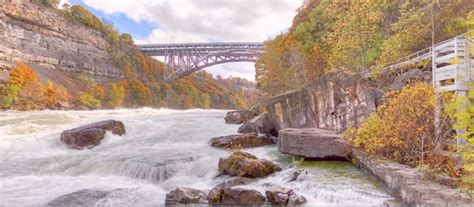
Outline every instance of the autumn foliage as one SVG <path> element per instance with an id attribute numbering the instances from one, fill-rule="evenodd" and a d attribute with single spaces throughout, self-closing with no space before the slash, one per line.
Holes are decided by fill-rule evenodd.
<path id="1" fill-rule="evenodd" d="M 256 65 L 256 79 L 259 89 L 269 97 L 294 89 L 298 89 L 315 79 L 329 72 L 342 70 L 348 72 L 372 71 L 375 75 L 383 66 L 431 45 L 431 39 L 434 34 L 434 41 L 439 42 L 467 31 L 474 28 L 474 24 L 468 20 L 474 17 L 474 4 L 469 0 L 452 1 L 448 3 L 438 3 L 441 1 L 385 1 L 381 0 L 351 1 L 306 0 L 293 20 L 293 24 L 288 32 L 282 34 L 269 41 L 265 42 L 266 48 L 261 58 Z M 431 19 L 431 10 L 434 15 Z"/>
<path id="2" fill-rule="evenodd" d="M 362 149 L 372 154 L 379 155 L 395 160 L 401 163 L 416 166 L 422 164 L 429 164 L 429 161 L 433 161 L 435 147 L 440 143 L 435 138 L 434 124 L 435 98 L 433 88 L 425 83 L 418 83 L 413 85 L 407 86 L 399 91 L 391 92 L 384 96 L 385 101 L 368 119 L 359 129 L 348 129 L 345 134 L 356 148 Z"/>
<path id="3" fill-rule="evenodd" d="M 36 72 L 26 64 L 20 63 L 11 71 L 10 77 L 7 84 L 6 89 L 0 91 L 0 102 L 2 108 L 9 108 L 13 106 L 18 109 L 26 110 L 50 108 L 52 109 L 56 108 L 59 101 L 64 101 L 69 97 L 66 92 L 55 87 L 51 80 L 44 83 L 39 80 Z"/>

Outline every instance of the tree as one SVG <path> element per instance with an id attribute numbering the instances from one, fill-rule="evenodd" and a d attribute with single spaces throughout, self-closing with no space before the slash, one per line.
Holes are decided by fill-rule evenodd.
<path id="1" fill-rule="evenodd" d="M 32 68 L 27 65 L 23 63 L 18 63 L 15 68 L 11 71 L 9 80 L 7 84 L 14 84 L 19 86 L 22 87 L 27 83 L 37 81 L 37 74 Z"/>
<path id="2" fill-rule="evenodd" d="M 75 5 L 71 7 L 70 6 L 69 12 L 70 16 L 74 19 L 81 22 L 86 25 L 92 28 L 96 29 L 100 31 L 104 31 L 104 26 L 99 18 L 98 18 L 82 6 L 80 5 Z"/>
<path id="3" fill-rule="evenodd" d="M 129 82 L 130 84 L 130 96 L 131 94 L 130 100 L 132 104 L 144 106 L 151 104 L 152 96 L 149 88 L 144 85 L 141 81 L 137 79 L 134 79 Z"/>
<path id="4" fill-rule="evenodd" d="M 98 84 L 95 86 L 94 95 L 98 100 L 103 101 L 105 100 L 105 89 L 103 85 Z"/>
<path id="5" fill-rule="evenodd" d="M 92 94 L 88 93 L 80 93 L 79 98 L 80 104 L 87 107 L 91 109 L 98 109 L 102 108 L 102 105 L 100 101 L 95 98 Z"/>
<path id="6" fill-rule="evenodd" d="M 6 89 L 6 93 L 4 95 L 0 100 L 1 100 L 1 107 L 4 108 L 10 108 L 15 101 L 17 100 L 18 94 L 19 94 L 21 90 L 20 86 L 19 86 L 15 84 L 8 84 Z"/>
<path id="7" fill-rule="evenodd" d="M 463 167 L 467 175 L 463 180 L 469 187 L 470 189 L 474 190 L 474 178 L 472 177 L 474 174 L 474 82 L 470 82 L 467 96 L 455 96 L 451 103 L 447 104 L 446 109 L 447 111 L 455 121 L 453 127 L 455 129 L 460 133 L 456 134 L 456 138 L 466 141 L 466 144 L 459 146 L 459 151 L 463 158 Z"/>
<path id="8" fill-rule="evenodd" d="M 54 8 L 54 9 L 58 8 L 60 1 L 61 0 L 42 0 L 43 5 L 48 6 L 46 7 Z"/>
<path id="9" fill-rule="evenodd" d="M 123 106 L 123 104 L 125 96 L 125 89 L 123 85 L 113 83 L 111 86 L 110 96 L 109 99 L 108 106 L 111 108 L 115 108 Z"/>
<path id="10" fill-rule="evenodd" d="M 333 27 L 333 31 L 327 35 L 328 41 L 332 48 L 331 53 L 328 60 L 331 67 L 344 69 L 357 72 L 367 70 L 369 65 L 371 65 L 378 56 L 383 40 L 383 36 L 381 32 L 380 22 L 382 21 L 383 1 L 379 0 L 374 0 L 370 1 L 355 1 L 347 2 L 345 1 L 334 3 L 329 8 L 337 17 Z"/>
<path id="11" fill-rule="evenodd" d="M 45 96 L 46 100 L 46 106 L 49 108 L 55 108 L 57 104 L 57 93 L 53 83 L 51 80 L 48 80 L 47 83 Z"/>

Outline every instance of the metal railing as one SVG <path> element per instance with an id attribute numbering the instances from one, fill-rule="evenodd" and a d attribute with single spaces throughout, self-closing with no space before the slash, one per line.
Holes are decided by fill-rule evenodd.
<path id="1" fill-rule="evenodd" d="M 389 70 L 393 69 L 397 69 L 404 65 L 408 64 L 412 64 L 423 60 L 431 60 L 432 56 L 432 47 L 428 47 L 428 48 L 423 49 L 404 57 L 390 63 L 383 67 L 381 71 Z M 466 34 L 473 33 L 474 33 L 474 31 L 471 31 L 464 33 L 455 37 L 445 40 L 434 45 L 435 48 L 441 45 L 460 37 L 468 37 L 465 39 L 469 39 L 471 42 L 472 40 L 473 39 Z"/>

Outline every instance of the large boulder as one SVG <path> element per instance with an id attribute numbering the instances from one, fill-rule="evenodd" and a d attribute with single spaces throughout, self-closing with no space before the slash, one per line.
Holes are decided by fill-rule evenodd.
<path id="1" fill-rule="evenodd" d="M 207 195 L 202 191 L 196 189 L 188 188 L 176 188 L 175 190 L 171 191 L 167 194 L 166 193 L 166 198 L 165 205 L 168 206 L 179 204 L 206 204 L 207 202 Z"/>
<path id="2" fill-rule="evenodd" d="M 268 112 L 265 112 L 260 115 L 249 120 L 239 127 L 238 132 L 241 133 L 256 133 L 269 135 L 277 137 L 277 132 L 270 119 Z"/>
<path id="3" fill-rule="evenodd" d="M 303 196 L 298 195 L 291 189 L 284 188 L 278 187 L 274 187 L 274 188 L 267 190 L 265 193 L 269 203 L 272 205 L 302 205 L 306 203 L 306 198 Z"/>
<path id="4" fill-rule="evenodd" d="M 229 188 L 240 185 L 244 185 L 252 182 L 256 180 L 251 178 L 239 177 L 235 177 L 237 178 L 232 178 L 221 183 L 217 185 L 209 191 L 208 195 L 208 199 L 209 203 L 213 204 L 217 204 L 221 203 L 222 199 L 222 196 L 224 192 L 224 189 Z"/>
<path id="5" fill-rule="evenodd" d="M 268 137 L 270 136 L 262 135 L 258 136 L 257 134 L 253 133 L 247 133 L 245 134 L 239 134 L 226 136 L 218 137 L 213 138 L 209 141 L 211 146 L 216 147 L 227 149 L 236 149 L 254 147 L 258 147 L 260 146 L 273 144 L 275 143 L 273 139 L 274 138 Z"/>
<path id="6" fill-rule="evenodd" d="M 234 111 L 229 111 L 226 116 L 225 119 L 226 123 L 231 124 L 241 124 L 255 117 L 255 113 L 249 110 L 238 110 Z"/>
<path id="7" fill-rule="evenodd" d="M 125 128 L 124 124 L 120 121 L 110 120 L 106 120 L 104 121 L 98 122 L 72 129 L 62 132 L 60 140 L 71 148 L 76 149 L 91 148 L 96 146 L 100 144 L 101 140 L 104 138 L 106 131 L 110 131 L 112 133 L 117 135 L 121 135 L 125 134 Z"/>
<path id="8" fill-rule="evenodd" d="M 223 192 L 221 204 L 226 205 L 263 205 L 265 201 L 265 196 L 261 193 L 255 190 L 250 189 L 238 188 L 226 188 Z"/>
<path id="9" fill-rule="evenodd" d="M 249 177 L 254 178 L 263 177 L 273 173 L 282 169 L 271 161 L 259 159 L 253 155 L 245 152 L 238 151 L 234 153 L 230 156 L 226 158 L 220 158 L 219 160 L 218 169 L 221 173 L 233 176 L 245 177 Z"/>
<path id="10" fill-rule="evenodd" d="M 333 131 L 314 128 L 302 128 L 300 129 L 290 128 L 279 130 L 278 145 L 279 151 L 286 154 L 301 156 L 306 158 L 323 159 L 349 159 L 351 152 L 351 146 L 343 139 L 341 135 Z"/>
<path id="11" fill-rule="evenodd" d="M 96 190 L 90 189 L 85 189 L 83 190 L 64 195 L 57 198 L 51 201 L 46 205 L 49 206 L 95 206 L 96 203 L 101 199 L 105 198 L 109 192 L 105 191 Z"/>

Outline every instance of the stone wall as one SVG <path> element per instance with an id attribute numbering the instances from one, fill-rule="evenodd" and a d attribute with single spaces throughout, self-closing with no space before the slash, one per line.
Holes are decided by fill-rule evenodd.
<path id="1" fill-rule="evenodd" d="M 70 73 L 86 72 L 94 75 L 94 78 L 99 81 L 104 81 L 110 79 L 118 78 L 122 76 L 120 70 L 112 61 L 110 56 L 107 51 L 108 45 L 107 41 L 103 38 L 100 32 L 73 21 L 59 11 L 34 4 L 27 0 L 0 0 L 0 68 L 9 69 L 17 62 L 24 62 L 33 65 L 35 69 L 38 68 L 45 69 L 49 71 L 60 71 Z"/>
<path id="2" fill-rule="evenodd" d="M 350 127 L 358 127 L 371 113 L 375 111 L 376 105 L 383 93 L 371 86 L 368 80 L 358 75 L 350 75 L 343 73 L 336 73 L 321 77 L 307 87 L 301 90 L 293 91 L 277 96 L 269 100 L 266 108 L 269 113 L 273 124 L 276 130 L 284 128 L 320 128 L 338 131 L 342 131 Z"/>
<path id="3" fill-rule="evenodd" d="M 356 165 L 379 179 L 390 193 L 410 205 L 423 206 L 474 206 L 474 199 L 470 196 L 450 187 L 431 181 L 422 173 L 413 168 L 395 162 L 387 159 L 373 156 L 358 150 L 352 150 L 352 156 L 353 160 Z"/>

